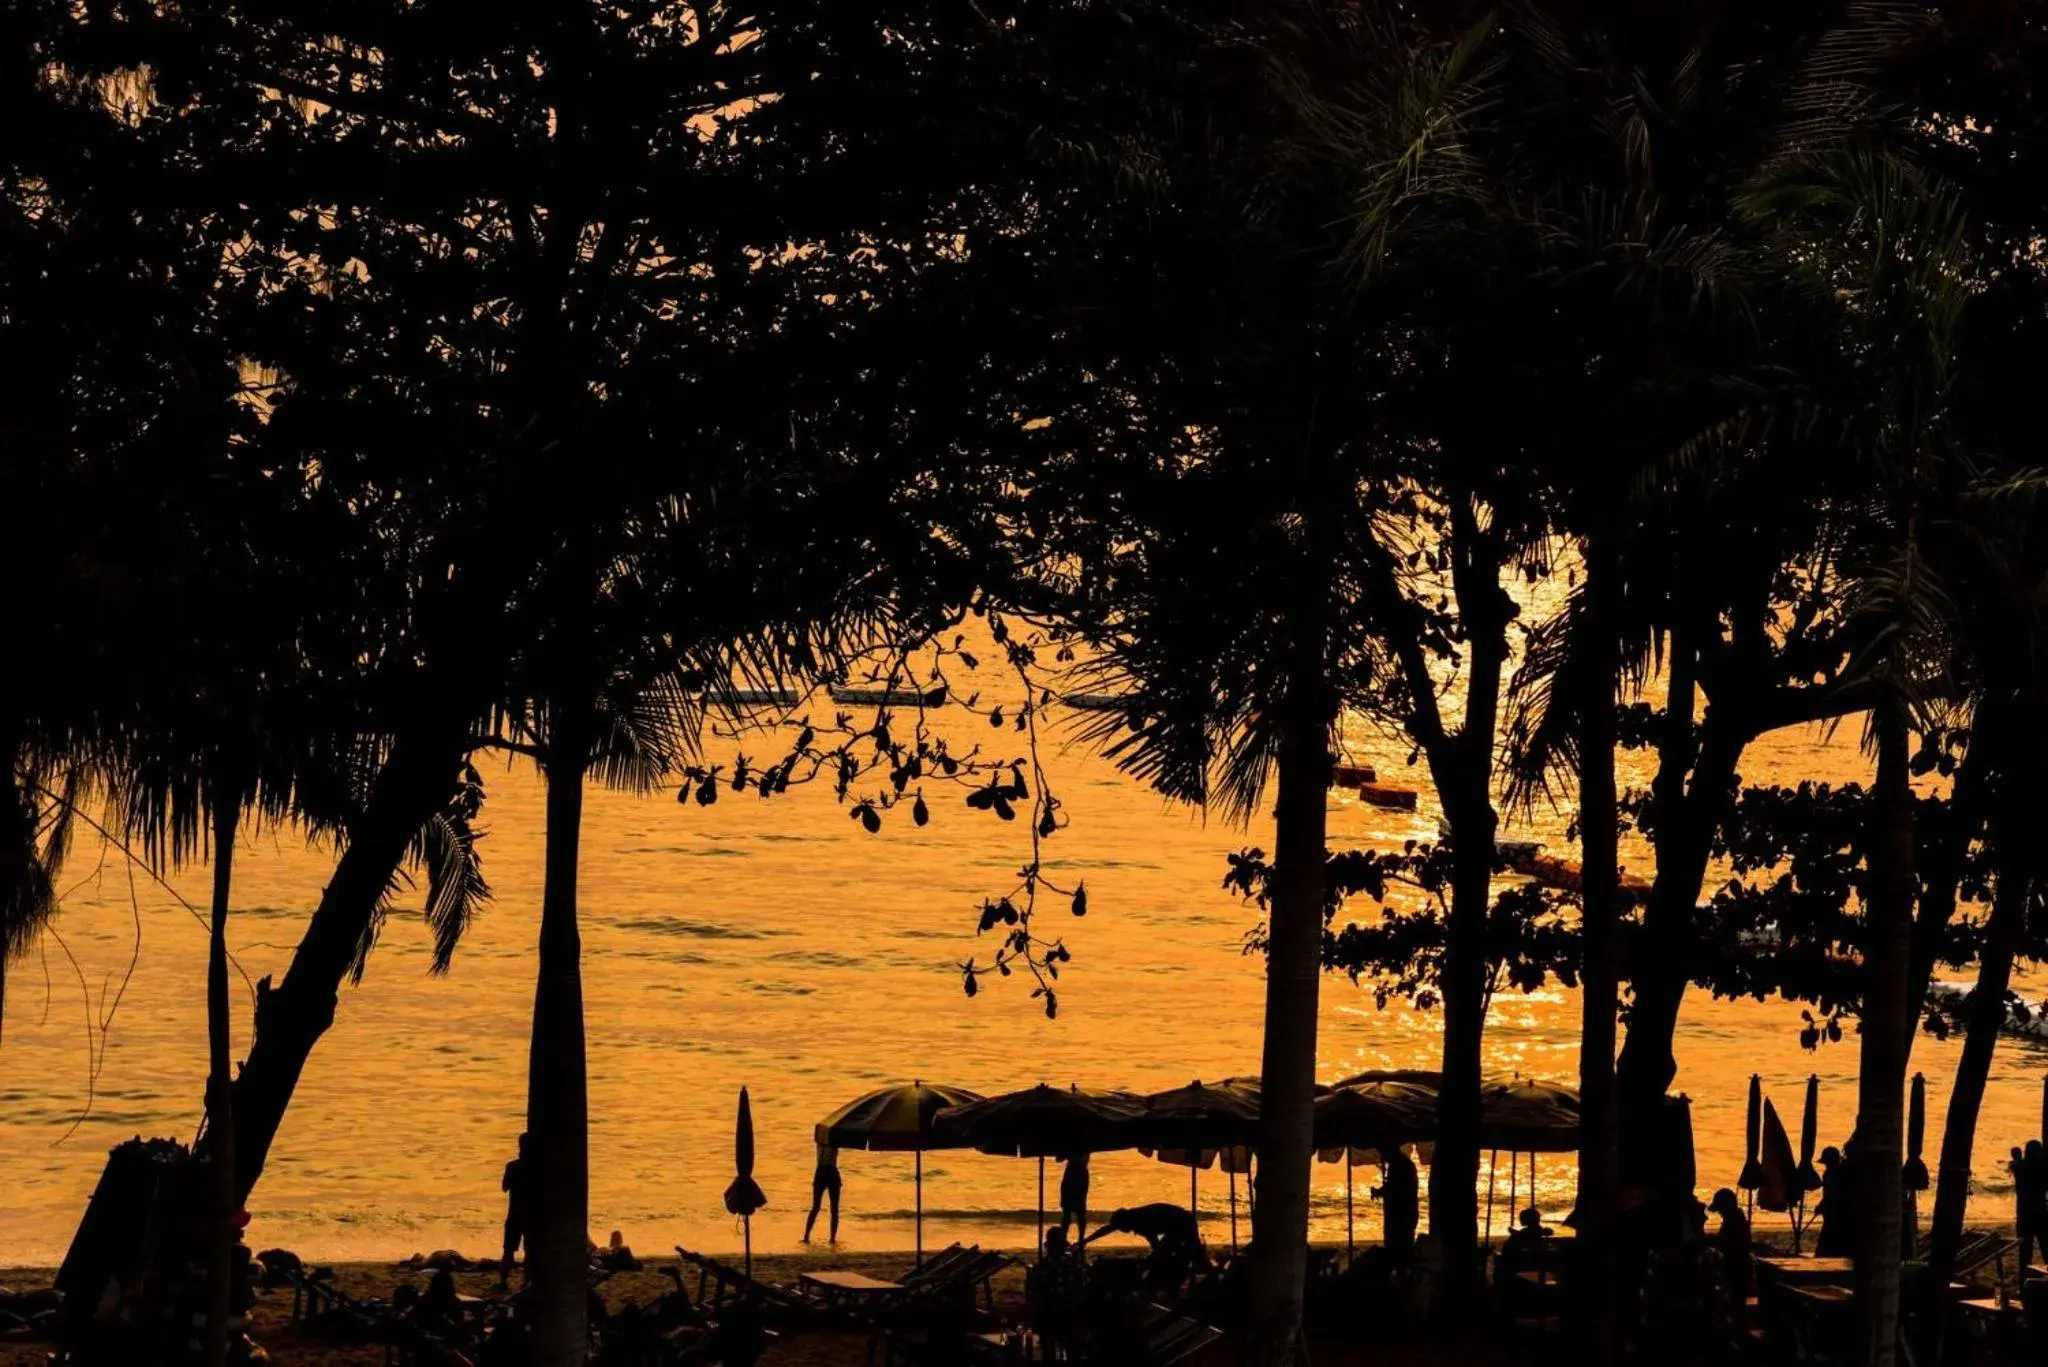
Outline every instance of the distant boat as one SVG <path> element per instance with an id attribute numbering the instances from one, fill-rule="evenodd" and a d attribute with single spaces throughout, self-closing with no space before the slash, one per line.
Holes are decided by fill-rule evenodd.
<path id="1" fill-rule="evenodd" d="M 1512 871 L 1528 876 L 1541 886 L 1574 893 L 1582 890 L 1582 873 L 1580 865 L 1569 860 L 1541 854 L 1542 846 L 1534 842 L 1514 842 L 1500 850 Z M 1651 889 L 1650 883 L 1643 878 L 1623 872 L 1618 881 L 1623 900 L 1631 902 L 1646 900 Z"/>
<path id="2" fill-rule="evenodd" d="M 746 706 L 790 706 L 802 701 L 801 691 L 787 687 L 771 687 L 767 688 L 735 688 L 724 690 L 712 690 L 708 695 L 711 701 Z"/>
<path id="3" fill-rule="evenodd" d="M 831 686 L 828 691 L 833 701 L 848 705 L 886 707 L 935 707 L 943 705 L 947 701 L 948 691 L 944 684 L 926 690 L 892 687 Z"/>
<path id="4" fill-rule="evenodd" d="M 1129 698 L 1123 695 L 1098 693 L 1074 693 L 1061 696 L 1061 700 L 1066 706 L 1085 711 L 1112 711 L 1121 710 L 1129 704 Z"/>
<path id="5" fill-rule="evenodd" d="M 1370 765 L 1335 764 L 1332 770 L 1330 786 L 1339 788 L 1358 789 L 1368 784 L 1377 783 L 1376 770 Z"/>
<path id="6" fill-rule="evenodd" d="M 1419 798 L 1418 790 L 1368 782 L 1360 782 L 1355 789 L 1362 801 L 1378 807 L 1411 811 L 1416 809 Z"/>
<path id="7" fill-rule="evenodd" d="M 2007 1000 L 2004 1021 L 2000 1025 L 2001 1032 L 2039 1040 L 2048 1040 L 2048 1001 L 2038 1001 L 2031 1004 L 2021 1001 Z M 1935 981 L 1928 986 L 1929 1001 L 1952 1012 L 1959 1011 L 1976 988 L 1973 983 L 1953 981 Z"/>

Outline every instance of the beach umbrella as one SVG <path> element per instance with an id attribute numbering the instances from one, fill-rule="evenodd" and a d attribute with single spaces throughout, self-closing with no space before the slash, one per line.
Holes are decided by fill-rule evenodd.
<path id="1" fill-rule="evenodd" d="M 922 1154 L 926 1149 L 964 1147 L 961 1143 L 933 1135 L 935 1117 L 948 1106 L 964 1106 L 984 1099 L 980 1094 L 958 1086 L 928 1085 L 915 1081 L 873 1091 L 842 1106 L 817 1123 L 814 1133 L 816 1142 L 844 1149 L 899 1152 L 913 1151 L 916 1195 L 916 1247 L 918 1263 L 922 1262 Z"/>
<path id="2" fill-rule="evenodd" d="M 1763 1171 L 1760 1160 L 1760 1147 L 1763 1100 L 1760 1075 L 1753 1073 L 1749 1083 L 1745 1125 L 1745 1160 L 1737 1184 L 1741 1189 L 1753 1193 L 1763 1184 Z"/>
<path id="3" fill-rule="evenodd" d="M 766 1205 L 766 1196 L 754 1179 L 755 1149 L 754 1129 L 748 1091 L 744 1086 L 740 1089 L 735 1136 L 736 1177 L 724 1193 L 724 1203 L 729 1212 L 742 1218 L 745 1235 L 745 1266 L 751 1275 L 751 1215 Z"/>
<path id="4" fill-rule="evenodd" d="M 1128 1092 L 1086 1090 L 1074 1085 L 1062 1090 L 1042 1083 L 1034 1087 L 940 1110 L 933 1123 L 933 1136 L 948 1146 L 972 1147 L 991 1154 L 1024 1157 L 1061 1157 L 1080 1152 L 1097 1152 L 1135 1146 L 1135 1138 L 1124 1126 L 1144 1110 L 1144 1099 Z"/>
<path id="5" fill-rule="evenodd" d="M 1038 1228 L 1041 1247 L 1044 1229 L 1045 1160 L 1132 1146 L 1132 1137 L 1120 1127 L 1143 1111 L 1143 1099 L 1129 1092 L 1084 1090 L 1075 1085 L 1063 1090 L 1043 1084 L 940 1111 L 933 1122 L 934 1138 L 946 1144 L 972 1147 L 990 1154 L 1038 1159 Z"/>
<path id="6" fill-rule="evenodd" d="M 1141 1112 L 1127 1123 L 1127 1131 L 1141 1151 L 1157 1160 L 1190 1168 L 1190 1210 L 1196 1210 L 1198 1201 L 1198 1172 L 1222 1157 L 1231 1172 L 1249 1170 L 1251 1147 L 1256 1143 L 1259 1106 L 1258 1088 L 1240 1079 L 1211 1085 L 1199 1082 L 1144 1097 Z"/>
<path id="7" fill-rule="evenodd" d="M 1520 1078 L 1489 1083 L 1482 1088 L 1481 1144 L 1490 1149 L 1506 1148 L 1522 1152 L 1574 1152 L 1578 1149 L 1580 1101 L 1576 1090 L 1558 1084 Z"/>
<path id="8" fill-rule="evenodd" d="M 1314 1146 L 1323 1160 L 1345 1162 L 1345 1199 L 1348 1253 L 1355 1248 L 1354 1168 L 1362 1150 L 1379 1150 L 1432 1138 L 1435 1132 L 1435 1090 L 1416 1083 L 1389 1079 L 1367 1081 L 1332 1088 L 1314 1102 Z"/>
<path id="9" fill-rule="evenodd" d="M 1926 1117 L 1926 1094 L 1924 1074 L 1915 1073 L 1911 1086 L 1906 1147 L 1907 1153 L 1902 1174 L 1902 1183 L 1906 1191 L 1913 1193 L 1927 1190 L 1930 1185 L 1929 1173 L 1923 1157 Z"/>

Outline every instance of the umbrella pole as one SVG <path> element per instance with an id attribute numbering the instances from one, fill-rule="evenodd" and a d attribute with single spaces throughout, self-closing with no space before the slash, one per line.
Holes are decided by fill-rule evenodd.
<path id="1" fill-rule="evenodd" d="M 1510 1211 L 1510 1228 L 1514 1229 L 1519 1210 L 1517 1202 L 1519 1191 L 1519 1151 L 1511 1150 L 1511 1165 L 1509 1203 Z"/>
<path id="2" fill-rule="evenodd" d="M 1190 1212 L 1198 1217 L 1199 1210 L 1198 1205 L 1197 1182 L 1199 1169 L 1191 1164 L 1190 1169 Z"/>
<path id="3" fill-rule="evenodd" d="M 1497 1174 L 1497 1149 L 1491 1149 L 1489 1160 L 1489 1176 L 1487 1194 L 1485 1233 L 1482 1240 L 1490 1245 L 1492 1234 L 1492 1225 L 1495 1200 L 1495 1185 Z"/>
<path id="4" fill-rule="evenodd" d="M 1041 1155 L 1038 1160 L 1037 1219 L 1037 1245 L 1040 1256 L 1043 1256 L 1043 1243 L 1045 1216 L 1045 1159 Z"/>
<path id="5" fill-rule="evenodd" d="M 1355 1258 L 1353 1153 L 1347 1143 L 1346 1152 L 1346 1212 L 1347 1234 L 1347 1264 Z"/>
<path id="6" fill-rule="evenodd" d="M 915 1254 L 917 1266 L 922 1267 L 922 1148 L 915 1150 Z"/>
<path id="7" fill-rule="evenodd" d="M 747 1276 L 751 1277 L 751 1214 L 743 1216 L 744 1259 L 743 1268 Z"/>
<path id="8" fill-rule="evenodd" d="M 1229 1203 L 1231 1238 L 1232 1251 L 1237 1252 L 1238 1245 L 1236 1173 L 1232 1172 L 1229 1176 Z"/>

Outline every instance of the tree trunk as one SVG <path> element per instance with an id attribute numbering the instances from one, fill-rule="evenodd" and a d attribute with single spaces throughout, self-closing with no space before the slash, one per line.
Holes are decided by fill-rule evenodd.
<path id="1" fill-rule="evenodd" d="M 586 1312 L 588 1216 L 587 1086 L 576 880 L 588 737 L 581 726 L 561 725 L 550 739 L 546 778 L 545 878 L 529 1062 L 528 1130 L 533 1174 L 525 1272 L 534 1325 L 534 1361 L 538 1367 L 582 1367 L 588 1355 Z"/>
<path id="2" fill-rule="evenodd" d="M 1951 796 L 1934 839 L 1927 840 L 1922 865 L 1916 872 L 1918 880 L 1917 905 L 1911 930 L 1907 1009 L 1905 1013 L 1905 1067 L 1910 1068 L 1911 1053 L 1921 1025 L 1927 993 L 1946 933 L 1957 906 L 1970 845 L 1982 825 L 1985 782 L 1998 747 L 1988 739 L 1996 708 L 1989 703 L 1978 714 L 1971 743 L 1956 773 Z"/>
<path id="3" fill-rule="evenodd" d="M 1992 908 L 1980 953 L 1977 983 L 1967 1006 L 1964 1042 L 1947 1108 L 1937 1170 L 1927 1275 L 1928 1303 L 1922 1307 L 1921 1360 L 1933 1366 L 1943 1355 L 1947 1319 L 1943 1297 L 1962 1238 L 1973 1163 L 1975 1132 L 1997 1041 L 2007 1015 L 2006 997 L 2016 956 L 2026 932 L 2036 864 L 2032 843 L 2039 835 L 2042 805 L 2031 784 L 2013 778 L 2037 767 L 2008 747 L 2012 738 L 1996 701 L 1979 706 L 1973 729 L 1970 754 L 1987 756 L 1983 764 L 1971 767 L 1970 799 L 1989 798 L 1991 851 L 1995 873 Z M 1960 805 L 1965 795 L 1963 777 L 1959 774 L 1955 801 Z M 1990 770 L 1995 761 L 2004 775 L 1994 779 Z"/>
<path id="4" fill-rule="evenodd" d="M 453 793 L 463 753 L 459 729 L 449 728 L 399 737 L 378 776 L 362 815 L 350 825 L 348 840 L 280 985 L 260 981 L 249 1055 L 232 1089 L 237 1201 L 245 1204 L 258 1180 L 301 1073 L 315 1045 L 333 1022 L 340 987 L 354 965 L 363 939 L 415 832 Z"/>
<path id="5" fill-rule="evenodd" d="M 1273 899 L 1270 906 L 1258 1158 L 1258 1198 L 1255 1208 L 1247 1362 L 1263 1367 L 1307 1361 L 1302 1325 L 1312 1160 L 1313 1113 L 1325 892 L 1327 790 L 1330 774 L 1329 731 L 1335 712 L 1322 671 L 1320 616 L 1311 614 L 1316 623 L 1301 641 L 1278 758 Z"/>
<path id="6" fill-rule="evenodd" d="M 1861 1037 L 1858 1119 L 1851 1173 L 1859 1211 L 1856 1265 L 1858 1361 L 1868 1367 L 1890 1367 L 1896 1359 L 1900 1302 L 1903 1105 L 1906 1059 L 1904 1017 L 1908 1011 L 1911 916 L 1915 891 L 1913 863 L 1913 799 L 1909 783 L 1907 720 L 1895 704 L 1887 704 L 1877 714 L 1878 761 L 1873 829 L 1867 857 L 1867 891 L 1864 899 L 1866 980 Z"/>
<path id="7" fill-rule="evenodd" d="M 1616 680 L 1610 635 L 1611 566 L 1588 553 L 1589 623 L 1582 647 L 1579 760 L 1579 826 L 1582 850 L 1582 1022 L 1579 1066 L 1581 1107 L 1578 1197 L 1578 1281 L 1583 1295 L 1587 1356 L 1596 1365 L 1612 1361 L 1615 1348 L 1614 1321 L 1619 1184 L 1615 1078 L 1619 957 L 1618 811 L 1615 768 L 1616 722 Z"/>
<path id="8" fill-rule="evenodd" d="M 1997 1040 L 2007 1014 L 2006 998 L 2015 954 L 2026 925 L 2029 881 L 2002 859 L 1976 987 L 1968 1006 L 1965 1039 L 1947 1109 L 1936 1180 L 1927 1284 L 1933 1297 L 1947 1286 L 1961 1240 L 1970 1185 L 1976 1127 Z M 1930 1364 L 1938 1358 L 1944 1317 L 1938 1298 L 1927 1310 L 1925 1330 L 1932 1353 L 1922 1358 Z"/>
<path id="9" fill-rule="evenodd" d="M 1430 1231 L 1440 1240 L 1454 1305 L 1477 1283 L 1479 1234 L 1476 1183 L 1480 1156 L 1479 1137 L 1488 968 L 1485 951 L 1485 929 L 1490 907 L 1497 817 L 1483 791 L 1479 799 L 1446 806 L 1452 837 L 1452 881 L 1441 988 L 1444 1014 L 1440 1088 L 1437 1105 L 1438 1134 L 1430 1167 Z"/>
<path id="10" fill-rule="evenodd" d="M 1481 1283 L 1477 1186 L 1484 1030 L 1488 1003 L 1489 966 L 1486 960 L 1486 926 L 1491 911 L 1497 817 L 1492 801 L 1499 699 L 1508 653 L 1506 631 L 1516 609 L 1499 583 L 1501 544 L 1480 529 L 1470 501 L 1461 499 L 1452 507 L 1452 574 L 1459 615 L 1466 626 L 1469 657 L 1464 715 L 1455 738 L 1439 736 L 1429 748 L 1431 773 L 1450 825 L 1453 863 L 1442 980 L 1444 1038 L 1438 1110 L 1438 1132 L 1430 1172 L 1430 1229 L 1443 1251 L 1445 1276 L 1443 1310 L 1454 1313 L 1471 1303 Z M 1413 680 L 1410 687 L 1428 688 L 1427 680 Z"/>
<path id="11" fill-rule="evenodd" d="M 234 850 L 240 811 L 239 794 L 230 792 L 213 798 L 213 882 L 207 980 L 209 1067 L 207 1087 L 206 1161 L 208 1201 L 204 1362 L 210 1367 L 225 1367 L 228 1344 L 228 1322 L 232 1312 L 232 1265 L 237 1233 L 234 1217 L 239 1206 L 234 1177 L 235 1136 L 232 1112 L 230 1013 L 226 936 Z"/>
<path id="12" fill-rule="evenodd" d="M 1618 1109 L 1624 1126 L 1652 1114 L 1676 1075 L 1675 1034 L 1685 992 L 1690 985 L 1692 930 L 1716 831 L 1733 805 L 1738 767 L 1750 732 L 1725 708 L 1710 708 L 1702 724 L 1702 741 L 1690 784 L 1676 800 L 1666 799 L 1671 789 L 1659 783 L 1654 878 L 1640 938 L 1630 968 L 1632 995 L 1629 1025 L 1617 1064 Z"/>

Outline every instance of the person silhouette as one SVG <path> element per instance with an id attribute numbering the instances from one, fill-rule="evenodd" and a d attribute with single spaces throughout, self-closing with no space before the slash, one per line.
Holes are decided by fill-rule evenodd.
<path id="1" fill-rule="evenodd" d="M 1390 1263 L 1397 1269 L 1406 1267 L 1412 1255 L 1419 1218 L 1419 1175 L 1415 1163 L 1397 1147 L 1380 1150 L 1380 1158 L 1383 1171 L 1382 1186 L 1375 1191 L 1382 1203 L 1383 1219 L 1383 1241 Z"/>
<path id="2" fill-rule="evenodd" d="M 528 1220 L 531 1175 L 529 1171 L 529 1135 L 521 1132 L 517 1145 L 517 1156 L 506 1164 L 501 1182 L 501 1189 L 507 1196 L 507 1212 L 504 1220 L 502 1253 L 499 1268 L 498 1288 L 502 1291 L 507 1288 L 513 1259 L 525 1238 Z"/>
<path id="3" fill-rule="evenodd" d="M 816 1147 L 816 1164 L 813 1180 L 813 1200 L 806 1220 L 802 1241 L 807 1244 L 811 1242 L 813 1229 L 822 1205 L 828 1196 L 830 1201 L 829 1242 L 836 1244 L 840 1217 L 842 1178 L 838 1167 L 836 1146 L 820 1142 Z"/>
<path id="4" fill-rule="evenodd" d="M 1824 1257 L 1849 1256 L 1853 1253 L 1850 1205 L 1853 1199 L 1848 1189 L 1848 1166 L 1840 1149 L 1828 1145 L 1818 1158 L 1822 1176 L 1821 1195 L 1813 1213 L 1822 1225 L 1815 1246 L 1816 1255 Z"/>
<path id="5" fill-rule="evenodd" d="M 1734 1191 L 1728 1187 L 1715 1192 L 1709 1209 L 1720 1216 L 1720 1224 L 1712 1240 L 1721 1260 L 1721 1271 L 1731 1319 L 1738 1328 L 1745 1326 L 1753 1263 L 1751 1226 Z"/>
<path id="6" fill-rule="evenodd" d="M 2031 1254 L 2037 1243 L 2048 1251 L 2048 1156 L 2040 1140 L 2028 1140 L 2017 1163 L 2015 1188 L 2018 1207 L 2017 1234 L 2019 1265 L 2023 1268 L 2031 1263 Z"/>
<path id="7" fill-rule="evenodd" d="M 1059 1188 L 1060 1220 L 1059 1229 L 1064 1239 L 1071 1227 L 1078 1234 L 1086 1234 L 1086 1215 L 1090 1183 L 1089 1154 L 1084 1151 L 1066 1156 Z"/>

